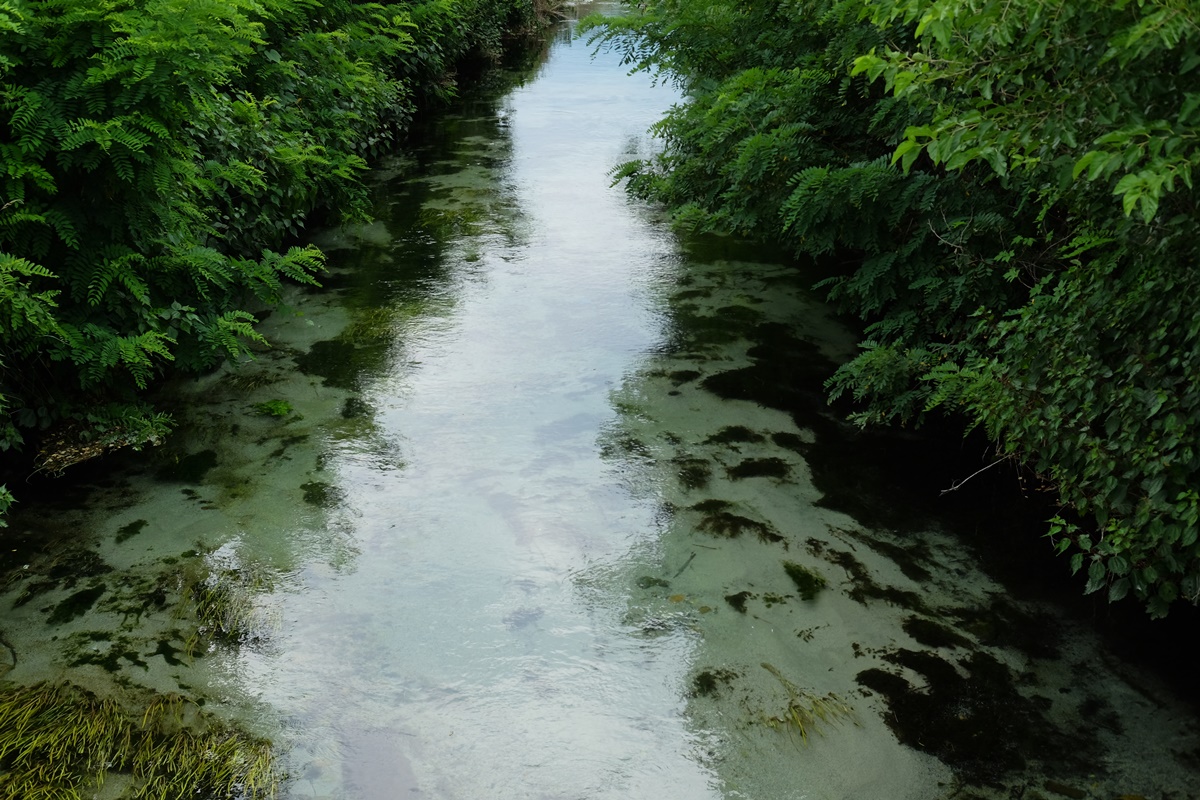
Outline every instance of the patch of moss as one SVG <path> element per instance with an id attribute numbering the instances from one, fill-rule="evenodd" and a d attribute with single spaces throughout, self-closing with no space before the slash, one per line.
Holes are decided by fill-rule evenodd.
<path id="1" fill-rule="evenodd" d="M 148 664 L 142 656 L 139 648 L 129 636 L 112 634 L 102 631 L 92 631 L 74 635 L 68 640 L 69 646 L 67 653 L 69 664 L 73 667 L 88 665 L 100 667 L 112 675 L 117 675 L 126 666 L 136 667 L 144 670 L 148 669 Z"/>
<path id="2" fill-rule="evenodd" d="M 281 418 L 289 416 L 294 410 L 290 402 L 280 399 L 275 399 L 254 404 L 252 408 L 255 413 L 260 415 Z"/>
<path id="3" fill-rule="evenodd" d="M 807 601 L 813 600 L 816 596 L 826 585 L 826 579 L 819 572 L 792 561 L 782 561 L 784 570 L 796 585 L 801 599 Z"/>
<path id="4" fill-rule="evenodd" d="M 1062 636 L 1060 623 L 1048 614 L 1024 611 L 1001 595 L 992 595 L 989 603 L 982 607 L 962 607 L 950 610 L 947 614 L 957 621 L 962 628 L 972 634 L 984 645 L 1018 649 L 1032 658 L 1057 659 L 1061 657 L 1060 645 Z"/>
<path id="5" fill-rule="evenodd" d="M 28 583 L 22 591 L 15 599 L 13 603 L 14 608 L 22 606 L 44 593 L 57 587 L 57 582 L 52 580 L 36 580 Z"/>
<path id="6" fill-rule="evenodd" d="M 172 666 L 181 666 L 186 665 L 184 661 L 178 657 L 182 651 L 174 647 L 168 639 L 162 639 L 158 641 L 158 646 L 152 655 L 161 655 L 166 663 Z"/>
<path id="7" fill-rule="evenodd" d="M 771 434 L 771 439 L 773 443 L 782 448 L 804 455 L 807 451 L 811 444 L 798 434 L 787 432 L 777 432 Z"/>
<path id="8" fill-rule="evenodd" d="M 864 605 L 873 600 L 880 600 L 892 605 L 929 615 L 933 614 L 925 602 L 917 593 L 890 586 L 885 587 L 876 582 L 866 567 L 849 552 L 831 549 L 822 551 L 821 557 L 844 569 L 851 581 L 851 589 L 846 593 L 851 599 Z"/>
<path id="9" fill-rule="evenodd" d="M 897 564 L 904 575 L 915 582 L 924 583 L 932 579 L 932 573 L 922 565 L 933 561 L 928 543 L 914 535 L 906 537 L 903 543 L 892 542 L 862 530 L 840 528 L 835 530 L 864 543 L 873 550 L 887 557 Z"/>
<path id="10" fill-rule="evenodd" d="M 1122 724 L 1120 715 L 1109 701 L 1093 693 L 1089 693 L 1079 705 L 1077 711 L 1080 717 L 1091 726 L 1103 728 L 1116 735 L 1124 735 L 1124 728 Z"/>

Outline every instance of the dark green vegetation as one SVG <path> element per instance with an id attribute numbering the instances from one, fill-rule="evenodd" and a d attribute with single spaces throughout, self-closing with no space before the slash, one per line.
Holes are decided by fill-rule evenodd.
<path id="1" fill-rule="evenodd" d="M 16 798 L 90 798 L 101 783 L 113 781 L 124 788 L 119 796 L 133 798 L 187 797 L 250 798 L 274 796 L 278 782 L 268 743 L 227 727 L 179 696 L 135 697 L 134 710 L 115 700 L 102 698 L 77 686 L 41 684 L 30 687 L 0 690 L 0 761 L 5 767 L 0 779 L 0 796 Z"/>
<path id="2" fill-rule="evenodd" d="M 1048 533 L 1076 572 L 1087 571 L 1087 591 L 1105 590 L 1113 601 L 1132 593 L 1159 616 L 1177 599 L 1200 600 L 1200 435 L 1200 279 L 1193 167 L 1200 162 L 1200 7 L 1192 0 L 1072 5 L 1038 0 L 984 0 L 970 4 L 930 0 L 776 0 L 750 5 L 722 0 L 652 0 L 598 34 L 637 67 L 673 76 L 690 97 L 658 125 L 666 151 L 654 160 L 629 162 L 617 171 L 634 193 L 670 204 L 683 227 L 767 238 L 818 264 L 831 300 L 867 323 L 862 351 L 826 383 L 831 395 L 853 397 L 859 423 L 917 423 L 935 411 L 985 430 L 1003 457 L 1036 474 L 1060 499 Z"/>
<path id="3" fill-rule="evenodd" d="M 795 562 L 786 560 L 782 562 L 785 571 L 795 584 L 798 590 L 799 595 L 802 600 L 812 600 L 826 585 L 826 579 L 818 572 Z"/>
<path id="4" fill-rule="evenodd" d="M 834 693 L 819 696 L 798 686 L 786 677 L 774 666 L 765 662 L 760 665 L 778 680 L 787 697 L 784 707 L 780 713 L 766 717 L 766 723 L 773 727 L 781 727 L 799 732 L 802 742 L 807 742 L 809 732 L 816 730 L 820 724 L 830 724 L 853 717 L 853 709 Z"/>
<path id="5" fill-rule="evenodd" d="M 364 218 L 367 205 L 362 178 L 368 160 L 392 148 L 407 131 L 419 104 L 453 96 L 458 76 L 499 61 L 508 43 L 537 29 L 551 6 L 534 0 L 445 0 L 363 3 L 346 0 L 103 0 L 0 0 L 0 450 L 36 455 L 36 467 L 53 472 L 116 447 L 157 442 L 171 426 L 169 417 L 147 404 L 143 393 L 165 373 L 203 371 L 259 341 L 252 313 L 278 300 L 284 280 L 313 283 L 325 259 L 314 247 L 292 246 L 300 229 L 313 219 Z M 0 513 L 13 499 L 0 487 Z"/>

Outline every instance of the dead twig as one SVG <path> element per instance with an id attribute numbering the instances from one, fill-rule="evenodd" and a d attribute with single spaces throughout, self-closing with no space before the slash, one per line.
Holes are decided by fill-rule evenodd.
<path id="1" fill-rule="evenodd" d="M 944 495 L 959 489 L 973 478 L 1007 459 L 1007 457 L 1003 457 L 980 469 L 958 482 L 953 484 L 947 489 L 941 490 L 940 495 Z"/>

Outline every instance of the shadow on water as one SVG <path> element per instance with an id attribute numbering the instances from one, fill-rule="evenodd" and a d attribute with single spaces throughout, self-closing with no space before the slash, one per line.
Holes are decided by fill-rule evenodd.
<path id="1" fill-rule="evenodd" d="M 826 575 L 844 575 L 839 588 L 856 604 L 892 615 L 874 644 L 868 631 L 852 632 L 851 656 L 832 670 L 846 670 L 862 693 L 886 703 L 884 718 L 901 743 L 935 756 L 952 770 L 959 785 L 983 792 L 1049 792 L 1072 797 L 1093 797 L 1086 784 L 1136 787 L 1137 773 L 1113 769 L 1111 784 L 1094 783 L 1139 727 L 1140 702 L 1164 714 L 1183 715 L 1193 743 L 1164 734 L 1165 758 L 1184 774 L 1200 775 L 1200 745 L 1194 719 L 1200 699 L 1189 663 L 1179 657 L 1179 643 L 1191 638 L 1200 616 L 1194 607 L 1179 607 L 1166 621 L 1150 621 L 1134 602 L 1110 606 L 1101 596 L 1087 597 L 1043 535 L 1054 500 L 1004 465 L 974 475 L 995 460 L 988 443 L 977 433 L 962 437 L 962 419 L 934 419 L 918 430 L 861 430 L 844 421 L 848 408 L 828 405 L 823 386 L 845 355 L 803 318 L 812 308 L 781 312 L 768 303 L 773 294 L 804 295 L 803 267 L 789 274 L 744 263 L 754 258 L 727 240 L 690 242 L 688 260 L 674 286 L 663 289 L 669 321 L 657 360 L 623 389 L 622 397 L 660 399 L 621 405 L 626 433 L 612 457 L 662 471 L 689 500 L 669 499 L 666 538 L 692 553 L 682 573 L 713 539 L 758 541 L 760 548 L 807 552 L 809 567 L 783 560 L 799 600 L 812 602 L 826 589 Z M 764 429 L 728 416 L 725 426 L 701 439 L 681 426 L 649 434 L 641 420 L 664 416 L 668 404 L 694 398 L 696 389 L 724 400 L 784 413 L 795 429 Z M 788 603 L 788 594 L 763 588 L 751 554 L 714 545 L 747 560 L 742 578 L 734 568 L 711 573 L 741 583 L 719 587 L 736 619 L 786 625 L 772 609 Z M 754 667 L 730 661 L 730 653 L 711 642 L 713 664 L 694 675 L 697 719 L 711 719 L 707 706 L 745 684 Z M 808 536 L 778 510 L 788 501 L 761 491 L 751 496 L 737 486 L 748 479 L 783 492 L 811 481 L 815 505 L 855 524 L 827 522 Z M 639 585 L 684 600 L 684 587 L 665 577 L 643 576 Z M 802 642 L 819 641 L 836 617 L 797 632 Z M 1186 797 L 1186 782 L 1164 791 L 1163 797 Z M 982 592 L 971 586 L 977 573 L 995 586 Z M 881 578 L 880 562 L 897 571 L 900 581 Z"/>

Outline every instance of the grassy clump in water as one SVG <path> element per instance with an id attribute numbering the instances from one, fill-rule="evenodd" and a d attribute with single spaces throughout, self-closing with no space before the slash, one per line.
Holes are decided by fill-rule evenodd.
<path id="1" fill-rule="evenodd" d="M 760 665 L 775 677 L 783 687 L 787 695 L 787 702 L 782 712 L 776 715 L 766 717 L 766 723 L 772 727 L 782 727 L 799 732 L 802 742 L 807 743 L 809 731 L 818 730 L 819 724 L 830 724 L 853 716 L 853 709 L 834 693 L 818 696 L 797 686 L 789 680 L 774 666 L 765 662 Z"/>
<path id="2" fill-rule="evenodd" d="M 145 712 L 135 712 L 112 699 L 103 698 L 72 684 L 44 684 L 0 690 L 0 797 L 66 800 L 96 796 L 107 778 L 127 781 L 120 796 L 134 798 L 196 797 L 213 798 L 251 798 L 274 797 L 280 780 L 274 766 L 270 743 L 224 724 L 178 695 L 159 695 L 144 704 Z"/>
<path id="3" fill-rule="evenodd" d="M 784 570 L 793 581 L 797 587 L 799 595 L 802 600 L 812 600 L 827 585 L 825 577 L 818 572 L 792 561 L 783 561 Z"/>
<path id="4" fill-rule="evenodd" d="M 185 574 L 183 578 L 183 594 L 189 603 L 191 612 L 199 624 L 195 633 L 184 647 L 187 653 L 196 653 L 202 641 L 236 645 L 261 643 L 270 637 L 271 620 L 265 618 L 256 601 L 257 597 L 273 588 L 273 575 L 266 569 L 238 565 L 221 567 L 207 565 L 198 571 Z"/>

